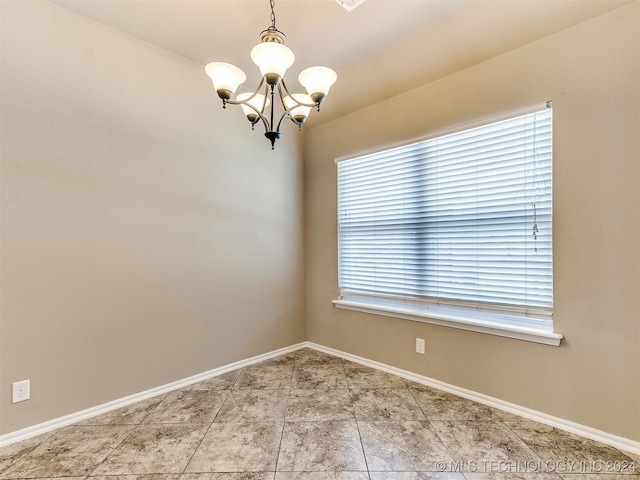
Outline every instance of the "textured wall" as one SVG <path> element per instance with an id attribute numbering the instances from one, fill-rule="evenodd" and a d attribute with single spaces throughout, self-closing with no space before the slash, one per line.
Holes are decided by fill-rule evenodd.
<path id="1" fill-rule="evenodd" d="M 307 215 L 307 337 L 310 341 L 366 357 L 640 442 L 640 205 L 639 84 L 640 35 L 639 6 L 636 2 L 385 101 L 308 130 L 305 147 Z M 333 159 L 391 143 L 405 141 L 445 128 L 545 101 L 554 101 L 554 328 L 566 337 L 559 348 L 404 320 L 335 309 L 330 302 L 337 297 L 336 169 Z M 415 337 L 426 338 L 426 356 L 414 354 Z M 374 55 L 365 67 L 373 69 L 377 60 Z"/>
<path id="2" fill-rule="evenodd" d="M 254 133 L 238 109 L 223 110 L 202 67 L 43 2 L 2 1 L 1 180 L 2 193 L 1 216 L 0 433 L 10 432 L 304 340 L 304 298 L 302 136 L 291 128 L 273 153 L 258 128 Z M 12 381 L 31 379 L 32 400 L 10 405 Z"/>

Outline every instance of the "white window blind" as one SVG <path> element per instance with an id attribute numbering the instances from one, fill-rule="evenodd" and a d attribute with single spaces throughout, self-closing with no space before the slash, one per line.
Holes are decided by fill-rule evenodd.
<path id="1" fill-rule="evenodd" d="M 500 312 L 518 316 L 530 324 L 550 325 L 553 299 L 552 247 L 552 110 L 549 103 L 546 108 L 505 120 L 338 162 L 339 287 L 341 298 L 357 298 L 365 301 L 410 304 L 418 306 L 435 304 L 478 311 Z"/>

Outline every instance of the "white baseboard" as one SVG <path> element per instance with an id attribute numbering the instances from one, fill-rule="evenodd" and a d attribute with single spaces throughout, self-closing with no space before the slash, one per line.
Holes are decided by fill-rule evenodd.
<path id="1" fill-rule="evenodd" d="M 505 401 L 378 362 L 310 342 L 301 343 L 236 362 L 199 374 L 81 411 L 0 436 L 0 447 L 31 438 L 113 410 L 205 380 L 281 355 L 307 347 L 404 378 L 421 384 L 429 386 L 508 412 L 594 440 L 640 456 L 640 443 L 583 425 L 556 417 Z"/>
<path id="2" fill-rule="evenodd" d="M 402 377 L 406 379 L 460 396 L 497 409 L 518 415 L 522 417 L 588 438 L 634 454 L 640 454 L 640 442 L 634 441 L 567 420 L 556 417 L 492 397 L 407 371 L 378 362 L 310 342 L 305 342 L 305 346 L 329 354 L 373 368 Z"/>
<path id="3" fill-rule="evenodd" d="M 274 357 L 295 351 L 305 347 L 305 342 L 294 345 L 236 362 L 199 374 L 119 399 L 71 414 L 0 436 L 0 447 L 31 438 L 75 423 L 144 400 L 212 378 Z"/>

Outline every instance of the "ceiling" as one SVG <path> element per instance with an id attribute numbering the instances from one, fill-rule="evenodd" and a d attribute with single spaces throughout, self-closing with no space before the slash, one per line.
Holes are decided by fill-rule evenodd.
<path id="1" fill-rule="evenodd" d="M 248 72 L 258 71 L 249 58 L 250 49 L 259 41 L 259 33 L 271 25 L 269 0 L 51 0 L 57 5 L 142 40 L 203 64 L 218 60 L 233 62 Z M 317 64 L 325 64 L 334 68 L 339 68 L 396 39 L 407 32 L 420 27 L 460 4 L 464 0 L 368 0 L 351 12 L 347 11 L 334 0 L 275 0 L 276 27 L 287 35 L 286 45 L 296 53 L 296 63 L 301 65 L 300 69 Z"/>
<path id="2" fill-rule="evenodd" d="M 291 88 L 300 70 L 313 65 L 327 65 L 338 72 L 338 80 L 323 107 L 323 121 L 397 94 L 543 37 L 623 5 L 632 0 L 368 0 L 349 13 L 334 0 L 275 0 L 276 27 L 287 35 L 286 45 L 296 54 L 296 62 L 286 77 Z M 271 25 L 269 0 L 49 0 L 54 4 L 131 36 L 204 65 L 212 61 L 224 61 L 240 66 L 257 84 L 258 71 L 249 58 L 250 49 L 259 41 L 258 34 Z"/>

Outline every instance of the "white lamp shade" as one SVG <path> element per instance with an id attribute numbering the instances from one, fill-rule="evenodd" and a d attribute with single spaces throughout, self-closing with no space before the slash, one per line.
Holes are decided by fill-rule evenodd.
<path id="1" fill-rule="evenodd" d="M 315 103 L 309 95 L 305 94 L 297 93 L 290 96 L 286 96 L 283 100 L 285 105 L 287 109 L 292 108 L 290 113 L 293 118 L 297 121 L 301 123 L 305 121 L 308 116 L 310 112 L 312 107 L 308 106 L 295 106 L 299 103 L 305 103 L 311 105 Z"/>
<path id="2" fill-rule="evenodd" d="M 205 70 L 207 74 L 211 79 L 214 87 L 221 98 L 229 100 L 235 92 L 239 85 L 243 83 L 246 79 L 245 73 L 239 68 L 230 64 L 222 62 L 213 62 L 206 65 Z"/>
<path id="3" fill-rule="evenodd" d="M 337 73 L 328 67 L 319 66 L 315 66 L 303 70 L 299 75 L 298 79 L 301 85 L 305 87 L 309 95 L 316 101 L 322 101 L 328 93 L 330 88 L 337 81 Z"/>
<path id="4" fill-rule="evenodd" d="M 236 101 L 245 101 L 256 109 L 255 110 L 249 106 L 241 103 L 241 107 L 244 113 L 250 121 L 255 121 L 257 116 L 256 110 L 262 112 L 263 106 L 269 106 L 271 100 L 267 99 L 265 104 L 265 96 L 261 94 L 257 94 L 247 101 L 253 94 L 251 93 L 241 93 L 236 96 Z"/>
<path id="5" fill-rule="evenodd" d="M 259 68 L 262 76 L 277 76 L 278 80 L 283 77 L 286 71 L 295 62 L 295 57 L 292 51 L 284 45 L 274 42 L 262 42 L 251 49 L 251 57 L 253 61 Z"/>

